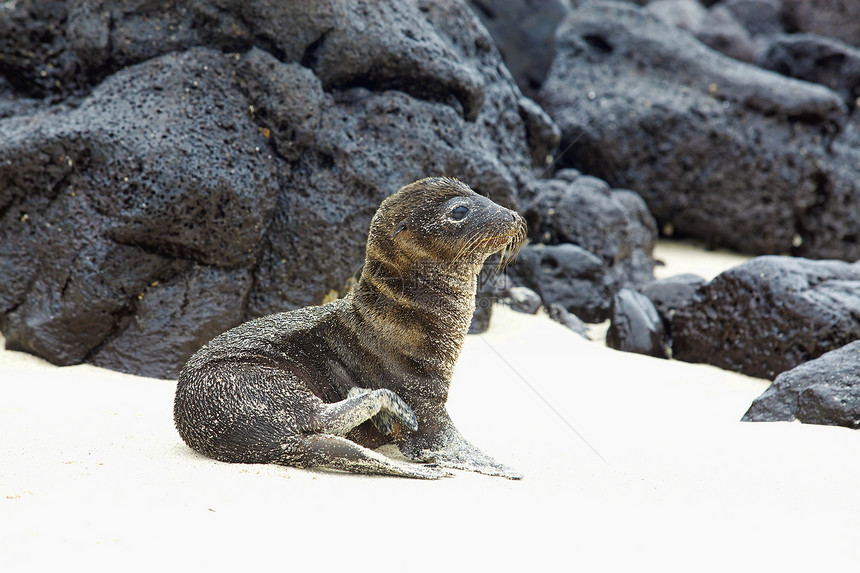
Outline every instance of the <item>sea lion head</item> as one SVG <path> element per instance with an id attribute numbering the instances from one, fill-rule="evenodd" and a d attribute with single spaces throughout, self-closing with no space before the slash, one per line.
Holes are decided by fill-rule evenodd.
<path id="1" fill-rule="evenodd" d="M 420 180 L 405 186 L 384 200 L 371 223 L 367 248 L 368 257 L 400 262 L 463 262 L 479 265 L 492 254 L 502 252 L 503 262 L 513 257 L 525 241 L 526 225 L 522 217 L 514 211 L 501 206 L 474 191 L 463 183 L 453 178 L 435 177 Z"/>

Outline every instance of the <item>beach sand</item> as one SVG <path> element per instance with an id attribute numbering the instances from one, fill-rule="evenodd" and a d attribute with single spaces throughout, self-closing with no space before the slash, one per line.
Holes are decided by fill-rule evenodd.
<path id="1" fill-rule="evenodd" d="M 88 570 L 218 570 L 259 567 L 364 570 L 543 570 L 611 571 L 628 570 L 697 571 L 853 570 L 860 561 L 860 433 L 846 429 L 787 423 L 741 423 L 738 419 L 769 382 L 713 368 L 617 352 L 576 335 L 542 315 L 528 316 L 497 306 L 488 332 L 468 337 L 451 390 L 449 409 L 458 427 L 473 442 L 526 475 L 520 482 L 457 471 L 455 477 L 433 482 L 285 468 L 220 463 L 195 454 L 182 443 L 172 425 L 173 382 L 130 376 L 86 365 L 58 368 L 28 354 L 0 352 L 0 561 L 3 571 L 35 571 L 62 568 Z M 744 257 L 662 242 L 655 257 L 666 261 L 657 276 L 694 272 L 709 278 Z"/>

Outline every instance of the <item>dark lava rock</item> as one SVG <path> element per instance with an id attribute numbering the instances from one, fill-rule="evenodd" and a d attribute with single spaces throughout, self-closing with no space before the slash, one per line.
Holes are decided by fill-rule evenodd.
<path id="1" fill-rule="evenodd" d="M 852 207 L 860 201 L 857 177 L 848 175 L 860 161 L 860 154 L 849 146 L 839 149 L 833 134 L 846 123 L 847 111 L 839 96 L 825 87 L 781 76 L 726 57 L 705 47 L 689 35 L 630 4 L 593 2 L 572 12 L 558 30 L 556 57 L 541 93 L 542 103 L 563 132 L 559 163 L 605 179 L 612 186 L 638 191 L 663 229 L 743 252 L 758 254 L 790 253 L 813 258 L 860 259 L 860 213 Z"/>
<path id="2" fill-rule="evenodd" d="M 506 269 L 500 269 L 498 265 L 499 257 L 495 256 L 487 260 L 478 276 L 478 282 L 476 292 L 475 310 L 470 324 L 469 333 L 474 334 L 485 332 L 489 327 L 491 320 L 493 303 L 504 299 L 507 295 L 512 286 L 512 282 L 506 273 Z"/>
<path id="3" fill-rule="evenodd" d="M 489 328 L 492 316 L 492 305 L 495 299 L 489 291 L 476 291 L 475 308 L 469 328 L 468 333 L 473 334 L 483 333 Z"/>
<path id="4" fill-rule="evenodd" d="M 860 340 L 826 353 L 819 358 L 805 363 L 779 375 L 763 394 L 754 401 L 742 419 L 753 422 L 798 420 L 805 423 L 842 426 L 854 429 L 860 428 Z"/>
<path id="5" fill-rule="evenodd" d="M 695 34 L 696 38 L 706 45 L 732 58 L 743 61 L 752 62 L 756 60 L 757 53 L 756 46 L 749 32 L 738 22 L 733 13 L 720 3 L 710 8 L 696 29 Z"/>
<path id="6" fill-rule="evenodd" d="M 856 47 L 860 47 L 860 3 L 853 0 L 782 0 L 782 17 L 788 32 L 808 32 L 840 40 Z"/>
<path id="7" fill-rule="evenodd" d="M 784 32 L 782 25 L 780 0 L 723 0 L 706 9 L 698 0 L 656 0 L 647 4 L 647 11 L 655 15 L 668 24 L 687 30 L 708 46 L 730 57 L 744 61 L 755 62 L 759 54 L 764 50 L 769 37 Z"/>
<path id="8" fill-rule="evenodd" d="M 43 105 L 42 101 L 17 94 L 7 80 L 0 74 L 0 119 L 16 115 L 31 115 L 40 109 Z"/>
<path id="9" fill-rule="evenodd" d="M 632 191 L 612 189 L 606 182 L 594 177 L 580 175 L 577 171 L 568 169 L 558 172 L 555 179 L 538 180 L 535 186 L 537 192 L 524 211 L 530 235 L 537 242 L 551 245 L 566 243 L 575 244 L 600 257 L 618 284 L 640 284 L 653 280 L 653 251 L 657 237 L 656 224 L 641 197 Z"/>
<path id="10" fill-rule="evenodd" d="M 747 62 L 756 62 L 766 46 L 768 38 L 784 31 L 781 19 L 781 7 L 780 0 L 723 0 L 710 7 L 696 28 L 692 30 L 698 39 L 710 47 L 730 57 Z"/>
<path id="11" fill-rule="evenodd" d="M 553 303 L 544 308 L 549 318 L 559 323 L 580 335 L 587 340 L 591 340 L 588 327 L 579 317 L 570 313 L 563 306 Z"/>
<path id="12" fill-rule="evenodd" d="M 528 245 L 519 252 L 517 265 L 508 269 L 515 284 L 526 286 L 538 293 L 545 306 L 556 303 L 588 322 L 601 322 L 609 317 L 614 282 L 600 258 L 578 246 L 566 243 L 557 245 Z"/>
<path id="13" fill-rule="evenodd" d="M 770 36 L 784 32 L 781 16 L 782 0 L 723 0 L 717 4 L 730 12 L 738 23 L 752 36 Z"/>
<path id="14" fill-rule="evenodd" d="M 507 294 L 508 305 L 515 311 L 530 314 L 536 314 L 542 305 L 541 297 L 534 291 L 526 287 L 512 287 Z"/>
<path id="15" fill-rule="evenodd" d="M 571 0 L 468 0 L 469 6 L 473 8 L 490 33 L 507 66 L 523 93 L 530 97 L 535 97 L 546 75 L 555 54 L 554 36 L 557 26 L 571 10 Z"/>
<path id="16" fill-rule="evenodd" d="M 663 321 L 664 327 L 671 334 L 671 325 L 674 314 L 677 310 L 691 301 L 699 288 L 706 283 L 705 279 L 695 274 L 682 274 L 653 281 L 640 287 L 639 292 L 648 298 L 653 304 Z"/>
<path id="17" fill-rule="evenodd" d="M 166 376 L 176 371 L 177 362 L 164 371 L 164 361 L 176 358 L 175 350 L 191 338 L 197 346 L 234 323 L 241 315 L 252 283 L 248 272 L 275 205 L 278 189 L 276 172 L 264 137 L 247 116 L 248 101 L 233 89 L 223 55 L 203 48 L 170 56 L 120 72 L 99 86 L 77 109 L 7 119 L 0 122 L 0 242 L 5 246 L 0 257 L 0 309 L 8 347 L 36 353 L 58 364 L 74 364 L 99 355 L 110 364 L 109 348 L 149 346 L 138 355 L 144 370 L 126 370 Z M 146 299 L 150 292 L 158 303 Z"/>
<path id="18" fill-rule="evenodd" d="M 723 273 L 699 289 L 691 303 L 675 311 L 673 322 L 673 357 L 684 361 L 707 363 L 753 376 L 772 379 L 779 374 L 860 338 L 860 263 L 851 264 L 839 261 L 815 261 L 785 257 L 757 257 Z"/>
<path id="19" fill-rule="evenodd" d="M 274 0 L 193 0 L 181 3 L 20 0 L 3 7 L 0 24 L 0 185 L 0 322 L 9 347 L 28 350 L 60 365 L 87 361 L 139 374 L 174 378 L 188 354 L 218 333 L 251 317 L 313 304 L 346 292 L 350 278 L 363 261 L 368 223 L 382 199 L 404 184 L 429 175 L 454 175 L 501 204 L 516 206 L 519 189 L 532 187 L 532 162 L 555 146 L 553 123 L 520 93 L 477 17 L 461 2 L 364 3 L 358 2 L 287 3 Z"/>
<path id="20" fill-rule="evenodd" d="M 856 107 L 860 94 L 860 50 L 837 40 L 811 34 L 795 34 L 775 36 L 760 60 L 758 65 L 785 75 L 825 85 L 841 95 L 849 109 Z"/>
<path id="21" fill-rule="evenodd" d="M 244 302 L 251 287 L 252 276 L 250 271 L 243 269 L 228 270 L 210 266 L 192 265 L 183 275 L 182 280 L 174 280 L 147 286 L 139 297 L 135 314 L 124 319 L 129 322 L 122 330 L 108 336 L 102 344 L 90 354 L 87 361 L 95 365 L 123 372 L 135 372 L 143 363 L 153 372 L 168 376 L 200 347 L 200 339 L 209 340 L 243 320 Z"/>
<path id="22" fill-rule="evenodd" d="M 678 27 L 693 33 L 697 30 L 707 13 L 705 7 L 697 0 L 653 0 L 647 4 L 646 10 L 653 14 L 666 23 L 673 26 Z"/>
<path id="23" fill-rule="evenodd" d="M 531 153 L 533 166 L 538 167 L 544 166 L 552 161 L 552 156 L 559 144 L 561 135 L 559 129 L 548 115 L 539 105 L 529 98 L 523 97 L 518 101 L 518 108 L 519 114 L 525 125 L 528 145 Z"/>
<path id="24" fill-rule="evenodd" d="M 618 350 L 646 355 L 659 358 L 667 358 L 668 343 L 662 320 L 650 299 L 643 295 L 630 289 L 623 288 L 614 296 L 611 314 L 611 323 L 606 335 L 606 343 L 608 347 Z"/>

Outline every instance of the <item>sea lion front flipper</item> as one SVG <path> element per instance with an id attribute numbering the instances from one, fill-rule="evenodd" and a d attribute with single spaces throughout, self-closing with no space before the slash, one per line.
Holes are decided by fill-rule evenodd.
<path id="1" fill-rule="evenodd" d="M 471 471 L 486 475 L 502 477 L 513 480 L 523 479 L 523 474 L 512 468 L 497 461 L 475 446 L 464 439 L 459 434 L 454 438 L 445 438 L 445 445 L 440 447 L 423 448 L 418 450 L 412 456 L 401 449 L 407 458 L 417 461 L 432 463 L 442 467 Z"/>
<path id="2" fill-rule="evenodd" d="M 413 461 L 433 463 L 443 467 L 458 469 L 515 480 L 522 479 L 523 475 L 514 469 L 497 461 L 464 438 L 456 428 L 445 411 L 434 415 L 443 422 L 432 431 L 428 431 L 423 427 L 417 432 L 412 432 L 397 442 L 398 447 L 405 457 Z"/>
<path id="3" fill-rule="evenodd" d="M 283 446 L 284 455 L 281 463 L 302 467 L 315 467 L 364 474 L 379 474 L 420 479 L 438 479 L 451 476 L 451 473 L 432 465 L 424 465 L 394 460 L 357 444 L 343 437 L 327 434 L 307 434 L 296 436 Z"/>
<path id="4" fill-rule="evenodd" d="M 428 462 L 434 463 L 442 467 L 472 471 L 486 475 L 502 477 L 513 480 L 519 480 L 523 478 L 523 474 L 507 465 L 499 462 L 473 445 L 464 441 L 463 443 L 454 447 L 428 452 L 431 456 Z"/>
<path id="5" fill-rule="evenodd" d="M 414 432 L 418 427 L 416 416 L 410 407 L 398 396 L 390 390 L 386 389 L 371 390 L 364 388 L 353 387 L 344 401 L 324 405 L 317 417 L 314 431 L 344 436 L 351 430 L 366 421 L 372 420 L 379 430 L 386 434 L 395 432 L 395 423 Z"/>

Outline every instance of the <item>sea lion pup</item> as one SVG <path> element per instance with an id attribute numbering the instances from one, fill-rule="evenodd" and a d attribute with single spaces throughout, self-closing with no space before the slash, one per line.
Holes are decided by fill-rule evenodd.
<path id="1" fill-rule="evenodd" d="M 365 265 L 357 283 L 346 297 L 318 306 L 272 315 L 249 321 L 220 335 L 198 351 L 180 372 L 174 407 L 175 424 L 183 440 L 195 450 L 221 461 L 249 463 L 270 463 L 429 479 L 452 475 L 441 468 L 455 468 L 518 479 L 521 475 L 487 455 L 463 438 L 450 419 L 445 407 L 452 375 L 474 311 L 477 276 L 487 256 L 501 251 L 503 260 L 517 251 L 525 239 L 526 223 L 517 213 L 494 203 L 453 178 L 427 178 L 406 186 L 384 200 L 370 223 Z M 392 441 L 409 460 L 427 465 L 394 460 L 370 449 Z"/>

